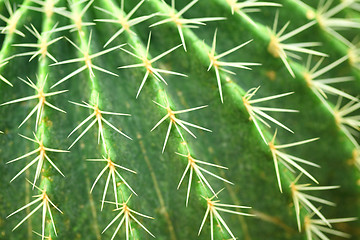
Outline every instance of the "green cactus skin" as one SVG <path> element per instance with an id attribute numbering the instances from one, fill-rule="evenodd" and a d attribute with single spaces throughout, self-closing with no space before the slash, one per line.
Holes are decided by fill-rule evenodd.
<path id="1" fill-rule="evenodd" d="M 0 55 L 0 144 L 0 240 L 34 239 L 153 239 L 175 240 L 184 239 L 243 239 L 248 240 L 277 239 L 359 239 L 360 193 L 360 150 L 359 146 L 360 110 L 360 52 L 358 40 L 360 33 L 360 1 L 354 0 L 319 1 L 280 0 L 265 1 L 207 0 L 191 1 L 133 0 L 70 0 L 0 0 L 0 9 L 3 31 Z M 298 54 L 302 59 L 295 59 L 291 53 L 286 56 L 287 67 L 280 57 L 279 47 L 295 46 L 307 48 Z M 278 15 L 277 33 L 290 20 L 280 45 L 271 29 Z M 309 50 L 312 55 L 311 68 L 326 55 L 316 70 L 309 73 L 307 63 Z M 271 128 L 258 119 L 263 110 L 279 122 L 273 122 L 262 115 Z M 36 118 L 37 111 L 19 127 L 35 106 L 44 111 Z M 318 81 L 335 77 L 339 83 Z M 9 102 L 28 96 L 36 97 L 18 102 Z M 130 13 L 132 17 L 108 21 Z M 257 88 L 256 93 L 250 98 L 248 90 Z M 298 157 L 286 162 L 283 156 Z M 18 175 L 32 160 L 33 165 Z M 156 25 L 170 17 L 175 20 Z M 139 92 L 145 74 L 147 79 Z M 142 60 L 145 55 L 150 62 Z M 39 139 L 38 143 L 28 139 Z"/>

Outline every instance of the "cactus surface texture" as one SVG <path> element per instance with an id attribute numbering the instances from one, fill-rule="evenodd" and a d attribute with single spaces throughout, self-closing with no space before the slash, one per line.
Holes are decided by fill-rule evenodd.
<path id="1" fill-rule="evenodd" d="M 59 0 L 0 0 L 0 29 L 1 33 L 0 66 L 0 240 L 58 239 L 71 240 L 129 239 L 193 240 L 197 239 L 296 240 L 360 239 L 360 138 L 360 0 Z"/>

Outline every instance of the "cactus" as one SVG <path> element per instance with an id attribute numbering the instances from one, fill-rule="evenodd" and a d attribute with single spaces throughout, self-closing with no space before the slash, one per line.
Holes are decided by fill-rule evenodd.
<path id="1" fill-rule="evenodd" d="M 0 239 L 171 239 L 322 239 L 359 238 L 360 227 L 357 218 L 360 214 L 359 189 L 360 150 L 359 143 L 360 115 L 360 52 L 358 39 L 360 31 L 360 2 L 356 0 L 274 0 L 268 1 L 246 0 L 120 0 L 1 0 L 0 5 L 3 38 L 0 52 L 1 132 Z"/>

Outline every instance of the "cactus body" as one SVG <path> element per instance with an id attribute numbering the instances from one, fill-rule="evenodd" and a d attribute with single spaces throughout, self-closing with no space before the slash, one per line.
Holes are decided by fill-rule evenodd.
<path id="1" fill-rule="evenodd" d="M 326 1 L 274 0 L 270 1 L 202 0 L 187 1 L 138 0 L 134 1 L 94 0 L 2 0 L 0 4 L 3 37 L 0 53 L 0 110 L 2 115 L 0 123 L 0 190 L 0 239 L 8 240 L 21 239 L 176 239 L 321 239 L 360 238 L 360 227 L 356 217 L 360 216 L 359 188 L 360 150 L 359 144 L 360 114 L 360 53 L 358 39 L 360 32 L 360 4 L 358 0 Z"/>

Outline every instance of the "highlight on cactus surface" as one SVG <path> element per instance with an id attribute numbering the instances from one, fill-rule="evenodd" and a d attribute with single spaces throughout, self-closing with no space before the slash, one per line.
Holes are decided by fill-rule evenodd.
<path id="1" fill-rule="evenodd" d="M 224 240 L 302 239 L 317 240 L 360 239 L 360 98 L 360 0 L 352 0 L 77 0 L 0 0 L 0 240 L 117 239 L 133 240 L 154 238 L 164 240 L 195 239 Z M 62 90 L 51 90 L 60 84 Z"/>

